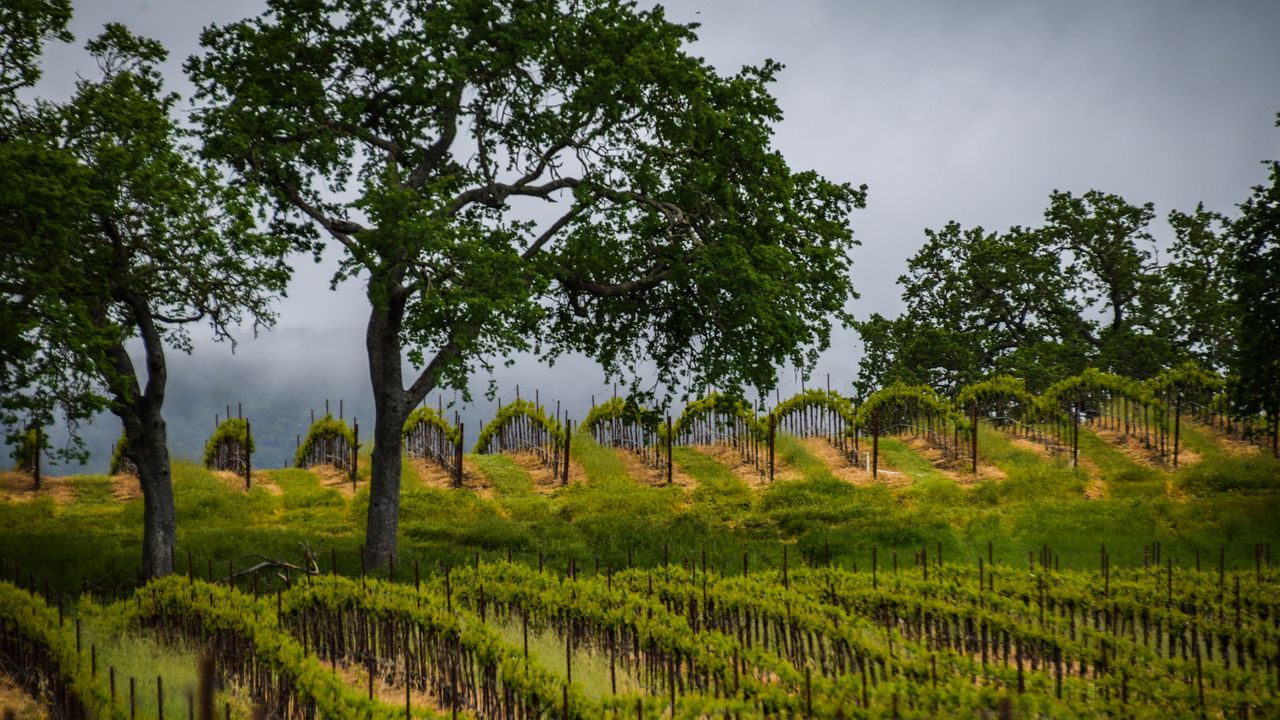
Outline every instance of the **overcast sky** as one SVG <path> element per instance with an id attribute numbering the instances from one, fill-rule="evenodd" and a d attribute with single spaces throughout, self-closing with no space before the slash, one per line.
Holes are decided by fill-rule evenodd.
<path id="1" fill-rule="evenodd" d="M 1039 223 L 1050 191 L 1098 189 L 1157 206 L 1156 236 L 1167 239 L 1164 215 L 1199 203 L 1229 213 L 1266 174 L 1259 160 L 1280 157 L 1280 130 L 1272 126 L 1280 104 L 1280 2 L 888 2 L 764 2 L 688 0 L 666 4 L 670 18 L 703 24 L 693 50 L 725 72 L 772 57 L 787 66 L 774 90 L 785 116 L 774 141 L 795 169 L 814 168 L 830 179 L 869 184 L 868 207 L 849 218 L 861 245 L 854 256 L 855 314 L 896 313 L 900 306 L 895 280 L 923 239 L 923 230 L 952 221 L 994 229 Z M 233 357 L 228 346 L 201 342 L 190 359 L 171 352 L 170 391 L 166 409 L 173 447 L 179 455 L 196 456 L 218 409 L 228 402 L 271 408 L 276 458 L 306 429 L 308 408 L 322 407 L 324 398 L 346 398 L 348 413 L 373 418 L 362 339 L 367 307 L 358 280 L 329 291 L 330 265 L 301 260 L 275 329 L 256 339 L 246 337 Z M 180 63 L 198 50 L 199 30 L 261 12 L 264 2 L 187 0 L 141 2 L 100 0 L 75 2 L 75 45 L 48 47 L 40 95 L 67 96 L 78 73 L 90 77 L 96 70 L 80 49 L 108 20 L 165 42 L 172 56 L 165 67 L 173 89 L 189 95 Z M 496 376 L 505 396 L 536 386 L 580 417 L 591 394 L 608 395 L 602 373 L 587 359 L 568 358 L 549 369 L 523 356 Z M 856 371 L 858 348 L 855 334 L 844 329 L 816 367 L 815 380 L 847 389 Z M 108 416 L 89 436 L 99 465 L 119 423 Z M 481 400 L 465 411 L 471 437 L 491 411 Z M 790 370 L 781 372 L 784 395 L 798 384 Z"/>

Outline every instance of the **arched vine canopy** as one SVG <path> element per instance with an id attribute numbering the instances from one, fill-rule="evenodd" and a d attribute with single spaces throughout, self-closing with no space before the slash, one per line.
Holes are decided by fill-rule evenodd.
<path id="1" fill-rule="evenodd" d="M 446 438 L 455 443 L 459 441 L 459 430 L 439 414 L 435 409 L 428 406 L 421 406 L 411 412 L 402 429 L 402 436 L 407 438 L 420 423 L 439 429 Z"/>
<path id="2" fill-rule="evenodd" d="M 1140 405 L 1148 405 L 1162 412 L 1166 409 L 1163 403 L 1143 383 L 1118 375 L 1103 372 L 1090 367 L 1080 374 L 1060 381 L 1049 387 L 1041 396 L 1039 401 L 1045 410 L 1058 411 L 1077 404 L 1082 399 L 1089 399 L 1099 395 L 1106 395 L 1112 398 L 1125 398 Z"/>
<path id="3" fill-rule="evenodd" d="M 48 448 L 47 434 L 42 432 L 37 427 L 30 427 L 22 434 L 16 447 L 11 455 L 15 462 L 15 469 L 24 472 L 29 472 L 34 468 L 37 461 L 37 454 Z"/>
<path id="4" fill-rule="evenodd" d="M 581 422 L 580 427 L 585 430 L 589 430 L 599 423 L 608 422 L 616 419 L 626 423 L 632 423 L 647 429 L 655 431 L 662 429 L 662 415 L 657 411 L 646 408 L 631 398 L 614 397 L 609 400 L 593 407 Z"/>
<path id="5" fill-rule="evenodd" d="M 255 450 L 252 437 L 248 435 L 248 422 L 241 418 L 228 418 L 219 424 L 207 442 L 203 460 L 205 467 L 213 467 L 217 459 L 219 447 L 224 440 L 229 440 L 237 443 L 251 453 Z"/>
<path id="6" fill-rule="evenodd" d="M 780 424 L 783 418 L 792 413 L 801 411 L 811 407 L 820 407 L 825 408 L 840 415 L 851 428 L 854 424 L 858 415 L 852 401 L 836 392 L 820 389 L 810 389 L 791 397 L 777 405 L 762 421 L 766 425 L 771 417 L 776 425 Z"/>
<path id="7" fill-rule="evenodd" d="M 559 421 L 548 417 L 541 407 L 528 400 L 518 399 L 512 403 L 502 406 L 493 419 L 482 430 L 478 438 L 473 451 L 477 453 L 485 453 L 493 437 L 507 425 L 518 418 L 525 417 L 547 430 L 556 441 L 563 442 L 564 430 Z"/>
<path id="8" fill-rule="evenodd" d="M 672 427 L 673 436 L 678 437 L 698 419 L 709 415 L 731 417 L 737 417 L 743 421 L 749 432 L 760 436 L 764 435 L 753 408 L 744 400 L 712 392 L 688 405 Z"/>
<path id="9" fill-rule="evenodd" d="M 109 470 L 109 475 L 136 474 L 136 469 L 130 459 L 126 456 L 127 446 L 126 435 L 122 432 L 115 446 L 110 463 Z"/>
<path id="10" fill-rule="evenodd" d="M 923 412 L 944 420 L 962 429 L 968 427 L 968 421 L 964 416 L 956 411 L 952 404 L 940 396 L 930 387 L 923 385 L 908 385 L 901 383 L 896 383 L 872 393 L 861 405 L 856 415 L 856 426 L 863 428 L 869 427 L 878 419 L 883 427 L 886 421 L 907 413 Z"/>
<path id="11" fill-rule="evenodd" d="M 1177 366 L 1166 369 L 1146 383 L 1147 388 L 1157 395 L 1168 395 L 1174 392 L 1183 393 L 1191 393 L 1215 391 L 1224 387 L 1224 380 L 1218 375 L 1205 369 L 1193 361 L 1187 361 Z"/>
<path id="12" fill-rule="evenodd" d="M 988 379 L 963 387 L 955 398 L 954 403 L 958 412 L 965 413 L 976 406 L 980 414 L 993 410 L 1019 413 L 1015 418 L 1026 422 L 1039 405 L 1036 396 L 1026 390 L 1023 379 L 1005 375 L 997 375 Z"/>
<path id="13" fill-rule="evenodd" d="M 324 438 L 336 436 L 345 439 L 354 452 L 356 445 L 356 440 L 353 430 L 341 419 L 336 419 L 330 414 L 326 414 L 311 425 L 305 438 L 295 453 L 295 466 L 301 468 L 306 466 L 306 459 L 315 444 Z"/>

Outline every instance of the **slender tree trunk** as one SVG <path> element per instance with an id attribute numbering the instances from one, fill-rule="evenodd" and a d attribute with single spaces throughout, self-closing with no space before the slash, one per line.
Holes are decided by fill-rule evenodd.
<path id="1" fill-rule="evenodd" d="M 371 479 L 365 548 L 366 564 L 374 568 L 396 550 L 401 473 L 402 430 L 409 408 L 402 376 L 398 313 L 375 306 L 371 313 L 366 340 L 375 410 L 373 447 L 371 462 Z"/>
<path id="2" fill-rule="evenodd" d="M 104 367 L 104 374 L 115 400 L 115 414 L 123 420 L 126 442 L 125 455 L 133 462 L 137 470 L 144 501 L 143 570 L 145 577 L 159 577 L 173 573 L 173 554 L 176 542 L 176 516 L 167 442 L 167 428 L 161 412 L 167 384 L 167 368 L 163 342 L 146 301 L 124 292 L 119 299 L 129 305 L 143 343 L 147 376 L 145 393 L 139 388 L 137 371 L 123 344 L 119 342 L 108 350 L 108 367 Z M 105 314 L 98 317 L 105 322 Z"/>
<path id="3" fill-rule="evenodd" d="M 143 569 L 146 577 L 159 577 L 173 572 L 172 559 L 176 541 L 176 515 L 167 442 L 167 428 L 159 410 L 129 409 L 122 413 L 127 443 L 125 454 L 134 462 L 137 469 L 144 502 Z"/>

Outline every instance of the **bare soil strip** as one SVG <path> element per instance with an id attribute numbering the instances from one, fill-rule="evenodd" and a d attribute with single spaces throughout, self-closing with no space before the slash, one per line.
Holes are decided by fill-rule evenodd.
<path id="1" fill-rule="evenodd" d="M 27 693 L 7 675 L 0 673 L 0 716 L 9 717 L 8 713 L 12 712 L 15 720 L 43 720 L 50 717 L 49 708 Z"/>
<path id="2" fill-rule="evenodd" d="M 739 451 L 729 445 L 702 445 L 690 446 L 695 450 L 716 460 L 751 488 L 756 489 L 767 487 L 769 483 L 767 467 L 767 457 L 761 464 L 761 468 L 757 468 L 749 462 L 744 461 Z M 775 480 L 792 479 L 799 479 L 801 475 L 793 469 L 778 464 L 775 469 Z"/>
<path id="3" fill-rule="evenodd" d="M 1155 469 L 1168 469 L 1161 460 L 1157 446 L 1153 443 L 1151 448 L 1146 447 L 1141 436 L 1120 431 L 1091 426 L 1090 430 L 1135 464 L 1144 467 Z M 1188 465 L 1201 461 L 1200 455 L 1182 445 L 1179 452 L 1179 464 Z M 1172 439 L 1170 438 L 1170 453 L 1172 450 Z M 1173 463 L 1170 457 L 1169 464 Z"/>
<path id="4" fill-rule="evenodd" d="M 1250 456 L 1260 454 L 1263 450 L 1258 445 L 1236 438 L 1231 437 L 1217 429 L 1196 421 L 1184 417 L 1182 421 L 1183 425 L 1193 428 L 1202 433 L 1213 437 L 1225 454 L 1235 456 Z"/>
<path id="5" fill-rule="evenodd" d="M 34 481 L 31 475 L 14 471 L 0 472 L 0 498 L 7 502 L 26 502 L 42 497 L 48 497 L 58 504 L 68 504 L 75 501 L 76 496 L 74 476 L 42 476 L 40 490 L 34 490 Z M 112 495 L 116 500 L 125 501 L 141 497 L 141 490 L 137 478 L 131 475 L 116 475 L 110 477 L 112 484 Z"/>
<path id="6" fill-rule="evenodd" d="M 980 452 L 976 475 L 972 470 L 971 460 L 963 456 L 957 460 L 946 459 L 942 452 L 920 437 L 911 437 L 906 442 L 907 446 L 927 461 L 940 473 L 962 486 L 971 486 L 987 480 L 1001 481 L 1007 479 L 1007 474 L 997 466 L 983 460 Z"/>

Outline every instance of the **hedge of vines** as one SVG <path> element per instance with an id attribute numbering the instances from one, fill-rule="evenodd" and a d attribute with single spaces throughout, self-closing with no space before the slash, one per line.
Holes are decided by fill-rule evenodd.
<path id="1" fill-rule="evenodd" d="M 812 556 L 807 565 L 729 574 L 696 562 L 579 575 L 573 563 L 563 574 L 506 562 L 479 563 L 404 583 L 315 575 L 261 599 L 224 585 L 173 576 L 153 581 L 109 610 L 168 641 L 192 641 L 213 653 L 219 675 L 238 682 L 271 717 L 404 717 L 404 706 L 374 700 L 332 671 L 336 664 L 357 665 L 437 702 L 438 712 L 413 711 L 416 716 L 470 715 L 479 718 L 700 718 L 717 717 L 928 718 L 1011 714 L 1015 717 L 1275 717 L 1280 709 L 1280 574 L 1260 546 L 1253 566 L 1234 570 L 1219 558 L 1177 563 L 1154 545 L 1144 550 L 1141 566 L 1114 570 L 1104 546 L 1097 570 L 1059 570 L 1051 549 L 1028 554 L 1025 562 L 947 562 L 924 546 L 911 564 L 884 568 L 875 558 L 861 568 L 833 567 Z M 104 717 L 120 717 L 93 680 L 50 606 L 0 582 L 0 649 L 21 635 L 42 644 L 67 683 Z M 596 692 L 589 694 L 574 666 L 552 673 L 521 649 L 519 637 L 540 632 L 572 657 L 594 656 Z M 617 675 L 623 674 L 642 690 L 619 689 Z"/>
<path id="2" fill-rule="evenodd" d="M 19 437 L 18 442 L 11 455 L 15 462 L 15 470 L 28 473 L 33 472 L 35 468 L 38 454 L 47 447 L 47 435 L 38 428 L 31 427 Z"/>
<path id="3" fill-rule="evenodd" d="M 87 654 L 78 650 L 73 624 L 45 600 L 6 581 L 0 581 L 0 656 L 16 681 L 22 684 L 25 691 L 41 699 L 59 711 L 69 708 L 74 716 L 79 710 L 91 717 L 107 720 L 123 720 L 129 716 L 124 707 L 113 702 L 105 673 L 94 673 Z"/>
<path id="4" fill-rule="evenodd" d="M 307 461 L 313 449 L 318 445 L 336 440 L 344 441 L 350 454 L 354 455 L 357 448 L 356 438 L 352 429 L 341 419 L 336 419 L 330 414 L 326 414 L 311 425 L 306 436 L 297 449 L 294 460 L 295 467 L 303 468 L 307 467 Z"/>
<path id="5" fill-rule="evenodd" d="M 216 463 L 220 447 L 224 441 L 229 441 L 237 444 L 243 449 L 250 453 L 255 451 L 253 438 L 248 433 L 249 428 L 248 421 L 242 418 L 228 418 L 220 423 L 206 444 L 203 460 L 205 467 L 212 468 Z"/>
<path id="6" fill-rule="evenodd" d="M 122 432 L 118 440 L 114 445 L 111 460 L 109 467 L 109 474 L 114 475 L 128 474 L 137 475 L 136 465 L 126 456 L 127 444 L 127 436 Z"/>
<path id="7" fill-rule="evenodd" d="M 630 398 L 614 397 L 609 400 L 593 406 L 578 426 L 589 432 L 598 424 L 618 420 L 624 423 L 633 424 L 657 432 L 661 432 L 665 435 L 661 413 L 645 408 Z"/>
<path id="8" fill-rule="evenodd" d="M 487 453 L 491 442 L 508 425 L 522 417 L 548 434 L 552 440 L 562 443 L 564 438 L 564 430 L 558 419 L 549 418 L 540 406 L 531 401 L 519 398 L 513 402 L 502 406 L 492 420 L 483 427 L 474 447 L 474 453 Z"/>
<path id="9" fill-rule="evenodd" d="M 703 421 L 710 417 L 740 421 L 742 431 L 757 437 L 763 437 L 765 433 L 751 405 L 744 400 L 713 392 L 688 404 L 671 429 L 676 439 L 689 433 L 696 423 Z"/>
<path id="10" fill-rule="evenodd" d="M 593 406 L 580 424 L 580 428 L 592 437 L 599 444 L 626 450 L 640 459 L 644 464 L 663 472 L 669 482 L 671 478 L 671 465 L 670 440 L 668 432 L 669 418 L 665 424 L 661 413 L 644 408 L 632 398 L 614 397 L 602 404 Z"/>
<path id="11" fill-rule="evenodd" d="M 402 437 L 407 437 L 416 429 L 419 424 L 424 424 L 435 429 L 451 442 L 456 442 L 460 441 L 458 428 L 452 424 L 438 413 L 436 409 L 426 406 L 420 406 L 410 413 L 402 429 Z"/>

